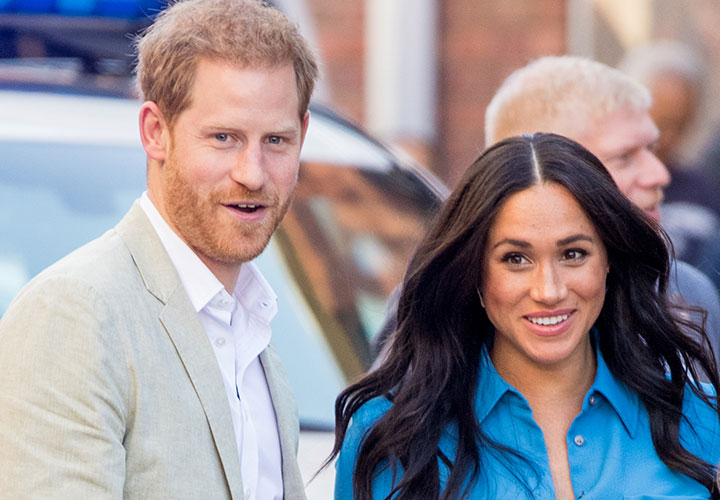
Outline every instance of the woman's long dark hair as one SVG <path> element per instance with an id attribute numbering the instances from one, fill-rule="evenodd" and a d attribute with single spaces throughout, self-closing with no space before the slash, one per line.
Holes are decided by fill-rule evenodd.
<path id="1" fill-rule="evenodd" d="M 695 383 L 703 374 L 719 392 L 718 374 L 704 326 L 689 322 L 666 296 L 671 264 L 667 239 L 655 223 L 622 195 L 599 160 L 579 144 L 553 133 L 507 139 L 490 148 L 473 163 L 447 201 L 434 224 L 419 245 L 407 271 L 397 313 L 398 325 L 382 365 L 342 392 L 336 402 L 336 437 L 332 457 L 339 453 L 352 415 L 372 398 L 387 397 L 393 404 L 366 434 L 360 446 L 354 470 L 353 486 L 356 500 L 372 499 L 371 483 L 379 467 L 403 465 L 403 475 L 387 498 L 397 493 L 396 500 L 424 498 L 465 499 L 480 471 L 482 451 L 496 447 L 483 433 L 473 411 L 481 348 L 492 346 L 494 330 L 478 300 L 476 290 L 482 281 L 481 271 L 487 235 L 497 212 L 509 196 L 542 182 L 558 183 L 569 190 L 586 212 L 605 245 L 610 265 L 605 303 L 597 321 L 598 345 L 612 374 L 639 395 L 647 409 L 656 453 L 667 466 L 700 482 L 712 493 L 712 499 L 720 498 L 714 466 L 691 454 L 678 442 L 683 400 L 686 385 L 717 411 L 717 400 L 706 396 Z M 438 453 L 441 434 L 449 423 L 457 424 L 457 456 L 448 458 Z M 450 476 L 441 495 L 438 462 L 439 457 L 450 466 Z"/>

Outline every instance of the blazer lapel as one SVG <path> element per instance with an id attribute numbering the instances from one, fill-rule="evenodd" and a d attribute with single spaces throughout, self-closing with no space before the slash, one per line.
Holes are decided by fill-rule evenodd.
<path id="1" fill-rule="evenodd" d="M 161 242 L 142 209 L 135 203 L 129 212 L 116 228 L 132 255 L 148 291 L 164 304 L 159 319 L 175 346 L 205 412 L 233 499 L 243 499 L 243 491 L 241 470 L 232 421 L 221 375 L 214 353 L 198 317 Z"/>
<path id="2" fill-rule="evenodd" d="M 305 500 L 304 486 L 297 462 L 299 424 L 295 397 L 282 365 L 281 361 L 271 343 L 263 352 L 260 357 L 267 381 L 276 416 L 281 448 L 284 495 L 284 500 Z"/>

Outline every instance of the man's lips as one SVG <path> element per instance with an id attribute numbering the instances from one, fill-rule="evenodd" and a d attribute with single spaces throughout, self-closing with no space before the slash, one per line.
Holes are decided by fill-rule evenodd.
<path id="1" fill-rule="evenodd" d="M 655 220 L 658 221 L 660 220 L 660 214 L 659 205 L 653 205 L 655 206 L 644 208 L 643 210 L 646 214 Z"/>
<path id="2" fill-rule="evenodd" d="M 266 207 L 265 205 L 258 203 L 239 203 L 235 204 L 224 204 L 228 207 L 246 213 L 253 213 Z"/>
<path id="3" fill-rule="evenodd" d="M 247 222 L 255 222 L 263 219 L 268 209 L 268 205 L 259 203 L 241 202 L 242 203 L 223 204 L 236 219 Z"/>
<path id="4" fill-rule="evenodd" d="M 654 219 L 658 221 L 660 220 L 660 205 L 662 204 L 664 197 L 661 191 L 657 196 L 653 202 L 642 205 L 640 205 L 643 211 L 648 215 Z"/>

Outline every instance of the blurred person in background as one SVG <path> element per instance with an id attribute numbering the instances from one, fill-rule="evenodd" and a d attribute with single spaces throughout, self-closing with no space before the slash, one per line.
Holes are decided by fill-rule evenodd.
<path id="1" fill-rule="evenodd" d="M 296 404 L 281 363 L 270 343 L 270 321 L 277 309 L 277 298 L 252 260 L 263 251 L 288 207 L 297 181 L 300 152 L 308 125 L 308 105 L 318 71 L 314 56 L 294 25 L 276 10 L 256 0 L 186 0 L 164 11 L 138 42 L 138 86 L 145 101 L 139 113 L 140 136 L 147 156 L 147 190 L 115 228 L 43 271 L 19 293 L 0 321 L 0 499 L 91 499 L 305 499 L 304 488 L 296 460 L 299 427 Z"/>
<path id="2" fill-rule="evenodd" d="M 660 131 L 655 153 L 668 168 L 672 177 L 670 184 L 664 188 L 664 201 L 661 207 L 663 226 L 671 236 L 677 257 L 701 269 L 711 278 L 720 278 L 720 273 L 713 269 L 720 268 L 720 260 L 712 262 L 715 247 L 720 247 L 720 198 L 707 173 L 700 165 L 693 165 L 693 159 L 684 160 L 680 150 L 694 120 L 702 97 L 705 72 L 701 59 L 689 46 L 670 40 L 657 40 L 630 50 L 617 67 L 646 87 L 651 92 L 652 104 L 648 112 Z"/>
<path id="3" fill-rule="evenodd" d="M 340 394 L 336 404 L 336 500 L 477 499 L 672 498 L 720 498 L 717 464 L 720 459 L 720 417 L 715 397 L 720 382 L 703 327 L 690 321 L 667 297 L 671 257 L 658 224 L 623 195 L 599 160 L 579 144 L 552 133 L 506 139 L 489 148 L 467 171 L 419 245 L 406 274 L 398 308 L 398 327 L 379 367 Z M 698 385 L 701 375 L 713 385 Z"/>
<path id="4" fill-rule="evenodd" d="M 651 217 L 660 221 L 660 206 L 663 199 L 663 190 L 670 182 L 670 175 L 666 167 L 653 153 L 659 138 L 659 132 L 650 115 L 651 97 L 647 89 L 620 71 L 598 62 L 575 56 L 547 56 L 539 59 L 512 73 L 499 88 L 487 108 L 485 125 L 486 145 L 490 145 L 504 138 L 526 133 L 551 132 L 567 136 L 585 146 L 602 161 L 623 193 Z M 682 260 L 672 259 L 669 287 L 671 296 L 677 303 L 704 309 L 707 313 L 706 329 L 716 358 L 720 359 L 720 301 L 717 289 L 707 276 Z M 700 310 L 691 315 L 695 322 L 702 323 L 704 315 Z"/>
<path id="5" fill-rule="evenodd" d="M 665 202 L 684 201 L 707 204 L 717 203 L 720 208 L 720 202 L 708 196 L 706 182 L 703 186 L 702 175 L 691 169 L 692 165 L 683 159 L 680 149 L 696 116 L 703 92 L 704 70 L 701 60 L 691 48 L 677 41 L 665 40 L 656 40 L 647 44 L 636 47 L 627 52 L 618 65 L 619 69 L 644 86 L 649 90 L 652 98 L 649 113 L 660 132 L 654 152 L 672 173 L 672 182 L 664 190 Z"/>

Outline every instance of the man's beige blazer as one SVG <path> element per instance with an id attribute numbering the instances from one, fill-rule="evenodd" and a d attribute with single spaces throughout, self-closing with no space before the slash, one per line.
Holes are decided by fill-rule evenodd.
<path id="1" fill-rule="evenodd" d="M 0 499 L 15 499 L 244 499 L 240 462 L 229 407 L 217 361 L 197 315 L 161 243 L 141 208 L 136 203 L 116 228 L 74 252 L 38 275 L 16 298 L 0 322 Z M 271 345 L 261 356 L 278 421 L 282 452 L 285 499 L 305 499 L 302 481 L 297 465 L 298 418 L 294 397 L 277 355 Z"/>

